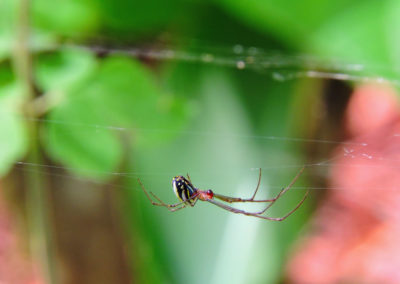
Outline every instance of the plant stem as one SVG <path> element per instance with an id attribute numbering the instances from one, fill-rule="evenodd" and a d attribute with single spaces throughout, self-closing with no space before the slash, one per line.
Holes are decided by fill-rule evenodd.
<path id="1" fill-rule="evenodd" d="M 34 259 L 40 262 L 41 274 L 46 283 L 56 283 L 55 279 L 54 260 L 51 242 L 49 206 L 48 199 L 48 190 L 42 173 L 38 171 L 32 171 L 27 174 L 27 190 L 26 197 L 27 217 L 30 235 L 30 243 L 31 253 Z M 30 106 L 35 97 L 35 92 L 33 80 L 32 63 L 32 59 L 29 48 L 30 28 L 30 0 L 20 0 L 18 9 L 17 36 L 13 61 L 17 78 L 22 86 L 26 101 L 25 110 L 25 116 L 31 117 L 35 116 Z M 38 121 L 28 119 L 28 129 L 30 145 L 28 157 L 29 162 L 36 163 L 41 163 L 41 157 L 39 148 Z"/>

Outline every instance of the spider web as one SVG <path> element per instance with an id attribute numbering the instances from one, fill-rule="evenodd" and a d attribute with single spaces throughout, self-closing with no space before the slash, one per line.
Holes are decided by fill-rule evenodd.
<path id="1" fill-rule="evenodd" d="M 117 125 L 89 124 L 67 121 L 61 121 L 46 118 L 33 120 L 39 123 L 54 124 L 64 124 L 87 131 L 113 131 L 122 135 L 134 132 L 143 136 L 164 133 L 187 138 L 176 142 L 179 148 L 190 141 L 200 141 L 204 143 L 217 140 L 222 142 L 216 145 L 219 151 L 227 151 L 222 145 L 227 142 L 239 144 L 244 141 L 250 145 L 267 146 L 260 151 L 273 150 L 284 144 L 291 148 L 312 147 L 323 147 L 328 146 L 336 152 L 330 152 L 313 161 L 307 161 L 291 157 L 297 155 L 290 152 L 285 154 L 282 150 L 276 155 L 280 158 L 269 162 L 266 158 L 257 163 L 251 158 L 245 163 L 226 169 L 220 168 L 219 170 L 195 167 L 185 169 L 186 165 L 181 165 L 180 169 L 189 172 L 198 187 L 212 187 L 213 183 L 219 185 L 218 193 L 230 195 L 250 194 L 260 167 L 263 172 L 263 187 L 267 179 L 268 188 L 278 191 L 285 185 L 273 179 L 269 181 L 274 175 L 284 175 L 288 183 L 301 166 L 305 166 L 307 175 L 315 177 L 326 178 L 331 167 L 340 163 L 347 167 L 381 167 L 384 161 L 388 167 L 397 168 L 396 163 L 389 163 L 397 160 L 374 150 L 367 139 L 349 142 L 323 139 L 312 139 L 296 136 L 280 136 L 270 132 L 252 136 L 242 130 L 206 131 L 194 127 L 184 130 L 149 128 L 128 128 Z M 100 45 L 87 45 L 71 43 L 52 47 L 56 49 L 68 48 L 85 49 L 103 55 L 119 54 L 142 59 L 188 63 L 192 62 L 250 72 L 260 73 L 282 84 L 302 78 L 339 80 L 351 83 L 367 82 L 386 83 L 397 86 L 400 82 L 395 78 L 367 76 L 363 75 L 376 67 L 358 63 L 344 63 L 337 60 L 328 60 L 308 55 L 290 55 L 277 51 L 267 51 L 257 47 L 245 47 L 241 45 L 218 47 L 208 43 L 199 48 L 188 51 L 174 48 L 134 48 L 130 47 L 116 48 Z M 241 267 L 254 259 L 266 259 L 265 255 L 253 256 L 262 252 L 274 250 L 264 241 L 257 240 L 261 229 L 257 221 L 242 218 L 236 218 L 230 214 L 221 235 L 221 244 L 215 262 L 210 264 L 215 268 L 209 280 L 199 277 L 198 283 L 219 283 L 223 282 L 240 283 L 248 272 L 246 269 L 239 269 L 232 274 L 218 273 L 229 267 Z M 139 177 L 146 185 L 156 181 L 169 187 L 170 179 L 179 173 L 174 169 L 153 164 L 149 170 L 105 172 L 111 177 L 127 179 L 133 184 Z M 87 182 L 85 178 L 68 174 L 65 172 L 74 172 L 74 168 L 46 163 L 30 163 L 23 160 L 16 162 L 15 168 L 22 172 L 37 171 L 57 179 L 71 179 Z M 312 187 L 295 184 L 291 190 L 347 190 L 347 188 L 331 186 L 322 183 L 322 185 Z M 174 229 L 184 221 L 178 219 L 177 224 L 166 224 L 164 230 L 166 235 L 171 234 L 170 239 L 177 239 L 180 235 L 171 233 L 170 226 Z M 135 188 L 114 184 L 109 186 L 116 190 L 140 190 L 139 185 Z M 384 138 L 395 142 L 400 137 L 400 133 L 392 133 Z M 231 258 L 231 247 L 234 247 L 240 259 Z M 162 189 L 169 193 L 163 196 L 171 196 L 166 200 L 173 200 L 172 190 Z M 195 251 L 200 260 L 207 250 L 200 251 Z M 234 175 L 248 175 L 248 178 L 236 178 Z M 260 192 L 260 198 L 267 197 L 267 192 Z M 158 195 L 161 189 L 150 189 Z M 191 153 L 187 148 L 182 153 Z M 238 187 L 232 186 L 239 181 Z M 233 168 L 234 174 L 228 172 Z M 101 185 L 101 182 L 90 181 Z M 255 251 L 254 244 L 258 246 Z"/>
<path id="2" fill-rule="evenodd" d="M 253 72 L 260 73 L 282 84 L 286 82 L 303 78 L 339 80 L 351 83 L 382 83 L 396 86 L 400 85 L 400 81 L 394 77 L 370 76 L 365 75 L 376 70 L 396 72 L 380 66 L 358 63 L 348 63 L 333 59 L 322 58 L 317 56 L 301 54 L 293 55 L 285 54 L 279 51 L 273 51 L 254 46 L 246 47 L 239 44 L 231 46 L 217 46 L 210 43 L 195 41 L 196 45 L 187 50 L 168 47 L 159 48 L 145 47 L 111 47 L 107 45 L 93 44 L 67 43 L 50 46 L 47 50 L 70 49 L 82 49 L 103 55 L 122 55 L 135 58 L 177 62 L 193 63 L 237 69 L 246 72 Z M 124 133 L 133 131 L 142 135 L 151 135 L 155 133 L 164 133 L 178 135 L 182 135 L 196 139 L 214 139 L 260 141 L 276 143 L 320 145 L 327 144 L 339 149 L 333 157 L 310 162 L 286 163 L 271 165 L 264 164 L 259 167 L 243 167 L 241 171 L 253 171 L 259 168 L 265 171 L 275 170 L 280 172 L 289 169 L 297 169 L 302 167 L 311 168 L 315 171 L 319 170 L 326 176 L 326 170 L 343 157 L 356 160 L 360 159 L 386 161 L 387 157 L 377 156 L 369 151 L 368 142 L 353 142 L 268 135 L 249 135 L 240 133 L 193 130 L 180 130 L 149 128 L 128 128 L 115 125 L 87 124 L 75 122 L 46 119 L 27 118 L 40 123 L 57 124 L 63 124 L 91 131 L 109 130 Z M 130 172 L 104 172 L 108 175 L 133 179 L 141 178 L 162 179 L 176 175 L 176 172 L 168 171 L 153 171 L 149 172 L 137 171 Z M 43 163 L 38 164 L 21 161 L 16 163 L 17 170 L 26 171 L 40 171 L 50 175 L 57 175 L 50 170 L 57 169 L 73 172 L 73 168 Z M 345 189 L 335 187 L 310 187 L 316 190 L 325 189 Z M 61 178 L 85 179 L 68 175 L 56 174 Z M 346 166 L 356 167 L 365 166 L 365 164 L 354 163 Z M 283 185 L 270 185 L 271 189 L 280 189 Z M 394 134 L 387 139 L 397 139 L 400 134 Z M 309 187 L 294 186 L 293 189 L 304 189 Z M 357 145 L 357 152 L 353 149 Z M 203 170 L 203 173 L 211 173 Z M 364 149 L 361 153 L 359 149 Z"/>

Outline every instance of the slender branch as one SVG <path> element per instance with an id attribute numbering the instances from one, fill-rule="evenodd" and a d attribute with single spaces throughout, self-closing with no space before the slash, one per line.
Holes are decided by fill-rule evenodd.
<path id="1" fill-rule="evenodd" d="M 28 173 L 27 178 L 27 182 L 28 186 L 26 195 L 27 217 L 30 234 L 30 245 L 32 256 L 39 261 L 42 269 L 41 274 L 45 279 L 45 283 L 56 283 L 55 279 L 54 260 L 51 242 L 50 223 L 49 216 L 48 189 L 45 184 L 45 180 L 40 172 L 33 171 Z M 16 76 L 22 86 L 26 102 L 24 106 L 24 112 L 27 117 L 34 117 L 35 115 L 32 108 L 30 107 L 35 98 L 35 92 L 33 80 L 32 63 L 32 57 L 29 49 L 30 29 L 30 0 L 19 0 L 17 30 L 17 40 L 14 49 L 13 62 Z M 40 163 L 41 158 L 38 141 L 38 122 L 34 120 L 27 120 L 30 144 L 28 156 L 29 162 L 36 163 Z"/>

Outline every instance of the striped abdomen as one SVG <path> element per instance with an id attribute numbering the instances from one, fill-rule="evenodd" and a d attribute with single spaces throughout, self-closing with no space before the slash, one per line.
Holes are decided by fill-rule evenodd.
<path id="1" fill-rule="evenodd" d="M 181 176 L 177 176 L 173 178 L 172 183 L 173 188 L 174 192 L 179 199 L 184 202 L 186 202 L 190 204 L 194 203 L 194 200 L 189 198 L 197 191 L 193 186 L 185 177 Z"/>

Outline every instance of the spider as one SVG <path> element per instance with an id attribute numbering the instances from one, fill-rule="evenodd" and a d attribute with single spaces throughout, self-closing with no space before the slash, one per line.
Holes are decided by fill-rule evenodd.
<path id="1" fill-rule="evenodd" d="M 193 208 L 198 200 L 206 201 L 226 210 L 231 212 L 273 221 L 283 221 L 299 208 L 308 196 L 309 191 L 307 191 L 300 202 L 288 213 L 282 217 L 272 217 L 262 216 L 277 200 L 293 186 L 304 170 L 304 166 L 292 180 L 289 185 L 281 190 L 275 198 L 262 200 L 255 200 L 255 197 L 259 188 L 261 180 L 261 168 L 260 168 L 257 186 L 251 198 L 246 199 L 226 196 L 214 193 L 211 189 L 207 190 L 201 190 L 193 186 L 189 174 L 187 174 L 187 178 L 180 176 L 174 177 L 172 181 L 173 191 L 181 202 L 174 204 L 167 204 L 150 191 L 150 193 L 158 202 L 154 202 L 146 190 L 139 178 L 138 181 L 147 197 L 153 205 L 166 207 L 169 211 L 174 212 L 184 208 L 189 205 Z M 263 210 L 256 212 L 249 212 L 231 207 L 215 199 L 218 199 L 226 203 L 245 202 L 269 203 Z"/>

